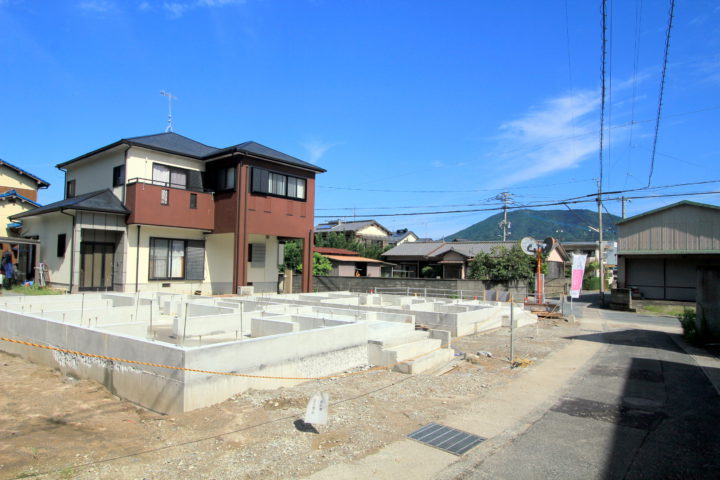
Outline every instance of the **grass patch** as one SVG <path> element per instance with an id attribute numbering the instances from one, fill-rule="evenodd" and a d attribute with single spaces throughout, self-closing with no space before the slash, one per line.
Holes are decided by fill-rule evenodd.
<path id="1" fill-rule="evenodd" d="M 64 291 L 46 287 L 28 286 L 16 285 L 12 287 L 11 291 L 18 294 L 25 295 L 60 295 L 64 293 Z"/>
<path id="2" fill-rule="evenodd" d="M 692 311 L 694 314 L 695 308 L 681 305 L 662 305 L 657 304 L 653 305 L 647 305 L 640 307 L 643 312 L 651 313 L 657 315 L 678 316 L 684 314 L 685 311 Z"/>

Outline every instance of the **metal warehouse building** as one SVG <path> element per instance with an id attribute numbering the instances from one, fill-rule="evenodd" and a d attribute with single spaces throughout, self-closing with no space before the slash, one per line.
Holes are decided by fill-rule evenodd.
<path id="1" fill-rule="evenodd" d="M 683 201 L 622 220 L 618 224 L 618 287 L 638 288 L 645 298 L 652 299 L 695 301 L 696 293 L 696 270 L 699 265 L 720 265 L 720 207 L 688 201 Z"/>

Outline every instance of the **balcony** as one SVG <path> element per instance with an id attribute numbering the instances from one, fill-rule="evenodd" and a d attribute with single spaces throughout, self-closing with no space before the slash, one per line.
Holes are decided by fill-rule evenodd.
<path id="1" fill-rule="evenodd" d="M 128 181 L 126 188 L 126 198 L 125 205 L 131 212 L 127 224 L 139 224 L 196 229 L 210 231 L 214 230 L 214 200 L 212 192 L 196 191 L 159 184 L 150 180 L 134 178 Z"/>

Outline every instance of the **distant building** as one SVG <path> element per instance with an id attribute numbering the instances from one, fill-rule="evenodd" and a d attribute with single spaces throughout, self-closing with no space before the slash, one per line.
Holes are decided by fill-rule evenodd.
<path id="1" fill-rule="evenodd" d="M 417 235 L 413 232 L 406 228 L 397 230 L 391 235 L 389 241 L 389 245 L 398 245 L 407 242 L 413 242 L 418 241 Z"/>
<path id="2" fill-rule="evenodd" d="M 673 204 L 618 221 L 618 287 L 635 287 L 646 299 L 657 299 L 694 301 L 696 297 L 697 266 L 720 266 L 720 207 L 712 205 L 688 201 Z"/>
<path id="3" fill-rule="evenodd" d="M 316 225 L 315 229 L 315 233 L 322 237 L 326 237 L 333 233 L 343 234 L 348 240 L 357 241 L 369 246 L 373 246 L 386 247 L 390 241 L 391 231 L 386 228 L 374 220 L 361 220 L 345 222 L 340 219 Z"/>
<path id="4" fill-rule="evenodd" d="M 384 253 L 382 257 L 388 261 L 398 265 L 392 269 L 392 276 L 415 278 L 422 277 L 424 267 L 432 267 L 439 277 L 445 279 L 466 279 L 469 272 L 469 264 L 479 252 L 491 254 L 496 247 L 501 247 L 509 249 L 519 244 L 515 241 L 476 241 L 472 242 L 464 241 L 443 242 L 439 241 L 422 242 L 418 241 L 400 244 Z M 560 244 L 551 253 L 548 258 L 549 271 L 548 278 L 564 278 L 564 264 L 569 258 Z"/>
<path id="5" fill-rule="evenodd" d="M 357 277 L 380 277 L 382 273 L 382 266 L 392 265 L 380 260 L 359 256 L 360 253 L 344 249 L 325 247 L 315 247 L 314 251 L 329 259 L 332 265 L 332 270 L 330 275 L 334 276 Z"/>

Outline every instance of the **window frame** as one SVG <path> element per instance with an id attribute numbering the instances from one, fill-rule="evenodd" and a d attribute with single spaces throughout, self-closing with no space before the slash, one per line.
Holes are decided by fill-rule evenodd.
<path id="1" fill-rule="evenodd" d="M 71 179 L 73 180 L 67 180 L 66 183 L 66 189 L 65 193 L 66 195 L 66 199 L 72 198 L 76 197 L 76 183 L 75 179 Z M 72 191 L 72 195 L 70 194 Z"/>
<path id="2" fill-rule="evenodd" d="M 249 183 L 250 193 L 257 194 L 303 202 L 307 202 L 308 189 L 307 186 L 307 178 L 297 176 L 279 172 L 260 167 L 252 167 L 251 174 L 251 180 Z M 295 180 L 295 191 L 298 192 L 298 185 L 302 182 L 303 197 L 291 196 L 288 192 L 291 179 Z M 283 177 L 282 182 L 284 190 L 282 194 L 271 192 L 271 184 L 275 187 L 275 182 L 274 177 Z M 266 172 L 267 184 L 260 185 L 256 189 L 256 183 L 255 176 L 261 172 Z"/>
<path id="3" fill-rule="evenodd" d="M 65 256 L 67 245 L 67 233 L 60 233 L 57 236 L 56 257 L 60 258 L 64 258 Z"/>
<path id="4" fill-rule="evenodd" d="M 205 258 L 206 252 L 204 240 L 183 239 L 163 237 L 150 237 L 149 241 L 148 272 L 148 281 L 175 281 L 180 280 L 185 281 L 204 282 L 205 278 Z M 202 262 L 202 272 L 201 279 L 192 278 L 188 279 L 188 248 L 189 242 L 197 242 L 202 244 L 203 255 Z M 154 272 L 153 266 L 155 242 L 162 241 L 167 242 L 166 272 L 169 276 L 153 276 Z M 173 242 L 183 242 L 182 270 L 183 276 L 172 276 L 172 248 Z"/>
<path id="5" fill-rule="evenodd" d="M 198 207 L 197 206 L 197 197 L 198 199 L 197 193 L 190 193 L 189 202 L 189 209 L 194 209 L 195 211 Z"/>
<path id="6" fill-rule="evenodd" d="M 173 188 L 183 190 L 192 190 L 189 186 L 191 169 L 184 168 L 157 162 L 152 162 L 151 184 L 169 188 Z M 168 171 L 168 180 L 167 182 L 160 180 L 154 179 L 155 167 L 165 167 Z M 177 183 L 173 183 L 173 174 L 177 175 L 181 174 L 185 176 L 185 185 Z"/>
<path id="7" fill-rule="evenodd" d="M 230 192 L 236 190 L 237 180 L 237 169 L 235 165 L 223 167 L 214 171 L 211 178 L 209 179 L 215 192 Z M 231 178 L 233 182 L 227 182 Z"/>
<path id="8" fill-rule="evenodd" d="M 123 186 L 125 183 L 125 165 L 124 164 L 113 167 L 113 177 L 112 182 L 113 188 Z"/>

